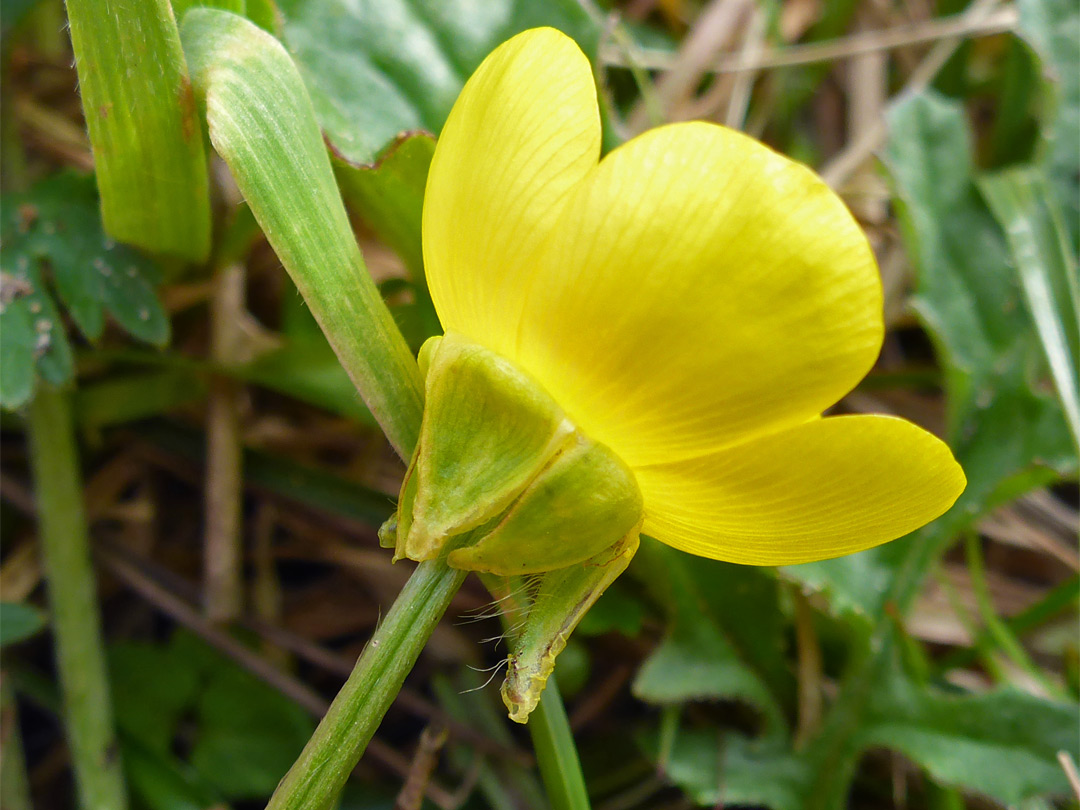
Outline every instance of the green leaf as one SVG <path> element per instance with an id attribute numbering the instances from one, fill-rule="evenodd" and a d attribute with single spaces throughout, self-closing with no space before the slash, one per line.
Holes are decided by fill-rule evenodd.
<path id="1" fill-rule="evenodd" d="M 1075 443 L 1080 452 L 1080 409 L 1076 352 L 1080 350 L 1080 328 L 1078 324 L 1080 297 L 1077 288 L 1077 264 L 1067 240 L 1063 222 L 1058 219 L 1049 185 L 1040 171 L 1026 166 L 980 178 L 979 187 L 1005 234 L 1011 250 L 1012 263 L 1020 278 L 1021 286 L 1048 361 L 1050 370 Z"/>
<path id="2" fill-rule="evenodd" d="M 174 755 L 149 748 L 129 736 L 121 734 L 121 745 L 125 774 L 133 794 L 137 796 L 146 810 L 202 810 L 225 807 L 220 794 L 207 784 L 194 769 L 179 761 Z"/>
<path id="3" fill-rule="evenodd" d="M 365 268 L 342 203 L 315 115 L 297 70 L 281 44 L 257 26 L 231 13 L 195 8 L 185 16 L 183 36 L 197 91 L 204 98 L 211 141 L 231 170 L 267 238 L 301 292 L 341 362 L 399 454 L 408 458 L 416 442 L 422 409 L 422 385 L 416 362 Z"/>
<path id="4" fill-rule="evenodd" d="M 114 4 L 106 11 L 94 0 L 66 0 L 71 38 L 76 58 L 83 107 L 92 146 L 105 228 L 114 238 L 156 252 L 172 254 L 198 263 L 209 255 L 211 226 L 206 158 L 200 126 L 172 9 L 168 0 Z"/>
<path id="5" fill-rule="evenodd" d="M 160 772 L 161 763 L 146 762 L 148 755 L 168 755 L 185 718 L 191 718 L 192 728 L 184 731 L 194 739 L 189 760 L 195 772 L 177 783 L 175 773 L 157 787 L 186 795 L 195 787 L 205 792 L 208 784 L 228 798 L 263 798 L 270 794 L 315 728 L 307 712 L 187 632 L 177 632 L 166 645 L 133 642 L 116 645 L 110 650 L 112 681 L 115 687 L 118 723 L 126 736 L 147 754 L 137 762 Z"/>
<path id="6" fill-rule="evenodd" d="M 0 311 L 3 317 L 2 325 L 5 330 L 2 349 L 4 366 L 12 365 L 0 378 L 5 387 L 0 390 L 0 404 L 9 409 L 16 409 L 30 400 L 35 386 L 33 372 L 54 385 L 65 385 L 74 375 L 73 357 L 58 310 L 46 285 L 36 258 L 19 249 L 18 244 L 11 247 L 8 239 L 2 237 L 4 248 L 0 255 L 0 280 L 6 290 L 0 297 Z M 13 206 L 5 203 L 2 207 L 4 214 L 10 214 Z"/>
<path id="7" fill-rule="evenodd" d="M 262 799 L 271 793 L 302 749 L 314 730 L 314 724 L 305 711 L 248 673 L 230 665 L 216 667 L 200 694 L 197 711 L 200 723 L 200 733 L 191 755 L 192 765 L 227 797 L 234 799 Z"/>
<path id="8" fill-rule="evenodd" d="M 881 547 L 839 558 L 785 567 L 781 569 L 783 575 L 824 596 L 828 608 L 833 615 L 852 620 L 867 626 L 877 620 L 883 595 L 887 592 L 895 572 L 891 557 L 896 556 L 886 553 Z M 904 544 L 899 539 L 891 545 Z"/>
<path id="9" fill-rule="evenodd" d="M 108 654 L 110 678 L 114 691 L 117 722 L 123 732 L 151 751 L 169 752 L 179 723 L 195 702 L 209 662 L 207 655 L 192 655 L 192 645 L 180 646 L 178 634 L 166 645 L 144 642 L 123 642 L 111 645 Z"/>
<path id="10" fill-rule="evenodd" d="M 19 642 L 31 637 L 41 630 L 46 625 L 46 617 L 41 611 L 29 605 L 13 602 L 0 602 L 0 647 Z"/>
<path id="11" fill-rule="evenodd" d="M 251 363 L 234 367 L 231 371 L 241 379 L 279 392 L 370 426 L 377 426 L 377 422 L 361 399 L 355 387 L 328 343 L 320 334 L 310 338 L 286 339 L 281 347 L 261 355 Z"/>
<path id="12" fill-rule="evenodd" d="M 637 637 L 641 632 L 645 616 L 645 609 L 640 600 L 631 593 L 621 577 L 613 583 L 599 598 L 581 620 L 575 631 L 576 636 L 596 636 L 615 631 L 632 638 Z"/>
<path id="13" fill-rule="evenodd" d="M 388 145 L 403 133 L 416 130 L 438 133 L 465 80 L 495 46 L 528 27 L 552 25 L 575 37 L 587 53 L 594 54 L 601 30 L 577 0 L 496 0 L 480 4 L 466 0 L 419 4 L 404 0 L 285 0 L 279 4 L 285 19 L 284 40 L 302 73 L 320 123 L 335 154 L 348 164 L 373 164 Z"/>
<path id="14" fill-rule="evenodd" d="M 805 766 L 793 757 L 739 735 L 706 729 L 681 729 L 677 733 L 666 758 L 658 764 L 668 778 L 700 807 L 763 807 L 772 810 L 803 810 L 807 778 Z M 658 739 L 646 739 L 645 748 L 656 761 L 659 757 Z"/>
<path id="15" fill-rule="evenodd" d="M 346 201 L 360 213 L 382 239 L 400 255 L 413 277 L 423 279 L 423 261 L 420 241 L 422 206 L 427 176 L 435 145 L 434 137 L 424 133 L 410 133 L 393 141 L 380 155 L 374 164 L 354 166 L 337 162 L 337 175 Z"/>
<path id="16" fill-rule="evenodd" d="M 442 329 L 427 288 L 424 272 L 421 239 L 421 222 L 426 179 L 435 146 L 434 138 L 424 133 L 408 133 L 395 140 L 371 166 L 336 163 L 337 178 L 347 204 L 360 215 L 382 240 L 397 252 L 406 265 L 411 281 L 404 289 L 411 300 L 392 305 L 391 310 L 398 325 L 415 353 L 428 338 L 441 333 Z M 380 289 L 384 296 L 390 296 L 385 281 Z"/>
<path id="17" fill-rule="evenodd" d="M 467 78 L 495 46 L 529 27 L 549 25 L 573 36 L 591 58 L 595 56 L 600 34 L 599 14 L 580 0 L 494 0 L 478 5 L 470 0 L 417 4 L 407 0 L 287 0 L 279 4 L 286 20 L 283 39 L 298 65 L 335 162 L 337 176 L 347 203 L 404 259 L 416 288 L 415 308 L 398 314 L 410 320 L 402 328 L 417 326 L 414 349 L 440 330 L 423 277 L 420 228 L 423 195 L 434 142 L 428 133 L 438 133 Z"/>
<path id="18" fill-rule="evenodd" d="M 1006 45 L 1000 72 L 1000 79 L 989 86 L 981 88 L 979 95 L 994 95 L 996 112 L 985 143 L 985 166 L 995 168 L 1031 160 L 1039 143 L 1044 119 L 1054 87 L 1041 76 L 1042 61 L 1027 43 L 1015 38 Z"/>
<path id="19" fill-rule="evenodd" d="M 131 335 L 154 345 L 165 345 L 169 336 L 169 320 L 154 290 L 161 273 L 152 261 L 131 247 L 111 241 L 102 231 L 92 179 L 66 172 L 47 178 L 25 193 L 4 195 L 0 212 L 0 228 L 2 280 L 3 370 L 0 374 L 0 403 L 10 409 L 27 402 L 33 391 L 33 369 L 54 385 L 68 383 L 74 372 L 71 350 L 56 305 L 44 279 L 50 277 L 55 291 L 82 332 L 93 341 L 103 333 L 106 311 Z"/>
<path id="20" fill-rule="evenodd" d="M 985 694 L 950 694 L 912 683 L 895 665 L 891 681 L 875 690 L 859 740 L 861 746 L 880 746 L 900 751 L 923 767 L 938 783 L 980 793 L 1012 807 L 1031 797 L 1068 793 L 1069 783 L 1056 757 L 1058 751 L 1068 751 L 1075 761 L 1079 755 L 1076 729 L 1080 726 L 1080 709 L 1074 705 L 1061 704 L 1009 689 Z"/>
<path id="21" fill-rule="evenodd" d="M 9 33 L 17 28 L 22 21 L 38 2 L 38 0 L 1 0 L 0 5 L 0 39 L 4 40 L 5 46 Z"/>
<path id="22" fill-rule="evenodd" d="M 17 285 L 15 277 L 4 270 L 0 281 L 0 332 L 3 336 L 0 346 L 0 406 L 11 409 L 19 407 L 30 399 L 34 390 L 36 355 L 36 335 L 29 301 L 19 301 L 20 296 L 15 290 L 7 291 Z"/>
<path id="23" fill-rule="evenodd" d="M 790 677 L 783 662 L 783 623 L 778 611 L 775 584 L 763 586 L 747 568 L 695 558 L 644 537 L 629 573 L 641 579 L 655 601 L 668 612 L 669 630 L 660 644 L 643 664 L 633 684 L 634 695 L 645 701 L 664 704 L 707 699 L 737 699 L 761 711 L 767 735 L 782 738 L 787 730 L 780 698 Z"/>
<path id="24" fill-rule="evenodd" d="M 245 14 L 249 20 L 268 32 L 277 36 L 281 36 L 283 21 L 275 0 L 247 0 Z"/>
<path id="25" fill-rule="evenodd" d="M 105 310 L 131 335 L 145 342 L 160 346 L 168 342 L 169 326 L 167 316 L 154 290 L 161 279 L 160 269 L 152 260 L 131 247 L 108 238 L 102 230 L 93 183 L 90 178 L 65 172 L 41 182 L 27 195 L 15 200 L 23 219 L 18 222 L 5 219 L 4 228 L 19 237 L 16 247 L 39 259 L 48 261 L 56 291 L 81 330 L 91 340 L 99 339 L 104 327 Z M 25 217 L 33 217 L 27 225 Z"/>
<path id="26" fill-rule="evenodd" d="M 918 273 L 916 308 L 936 344 L 944 370 L 949 408 L 949 437 L 970 479 L 961 506 L 973 512 L 1035 484 L 1075 471 L 1077 464 L 1060 404 L 1048 391 L 1043 353 L 1032 317 L 1024 301 L 1000 231 L 974 185 L 970 146 L 961 106 L 927 92 L 911 98 L 890 111 L 892 132 L 886 156 L 895 185 L 905 241 Z"/>
<path id="27" fill-rule="evenodd" d="M 1080 37 L 1076 34 L 1080 25 L 1080 8 L 1071 0 L 1020 0 L 1018 34 L 1029 42 L 1043 60 L 1044 70 L 1053 87 L 1056 100 L 1056 114 L 1042 132 L 1046 143 L 1045 170 L 1062 210 L 1061 218 L 1071 235 L 1070 243 L 1075 251 L 1080 243 L 1080 151 L 1076 148 L 1080 140 Z"/>
<path id="28" fill-rule="evenodd" d="M 109 377 L 101 381 L 82 386 L 74 394 L 74 406 L 77 420 L 84 429 L 96 430 L 112 425 L 128 423 L 159 415 L 202 399 L 206 394 L 206 385 L 202 378 L 189 370 L 177 368 L 138 374 Z"/>

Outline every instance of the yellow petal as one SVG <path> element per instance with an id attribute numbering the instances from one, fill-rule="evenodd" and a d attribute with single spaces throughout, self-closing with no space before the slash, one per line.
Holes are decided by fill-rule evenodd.
<path id="1" fill-rule="evenodd" d="M 701 556 L 745 564 L 782 565 L 825 559 L 859 551 L 904 535 L 946 512 L 963 490 L 966 478 L 945 443 L 903 419 L 880 416 L 845 416 L 820 419 L 703 457 L 635 470 L 645 501 L 646 516 L 643 532 L 677 548 Z"/>
<path id="2" fill-rule="evenodd" d="M 466 84 L 439 137 L 426 188 L 422 228 L 425 267 L 432 297 L 444 328 L 461 333 L 505 356 L 515 334 L 524 303 L 525 280 L 534 270 L 534 252 L 552 228 L 572 187 L 594 168 L 599 156 L 601 133 L 593 76 L 587 59 L 572 40 L 552 28 L 529 30 L 507 41 L 488 56 Z"/>
<path id="3" fill-rule="evenodd" d="M 872 253 L 860 228 L 836 195 L 807 168 L 730 129 L 700 122 L 671 125 L 650 131 L 611 152 L 576 190 L 556 227 L 531 288 L 517 347 L 510 355 L 543 384 L 587 434 L 613 448 L 631 466 L 690 457 L 808 420 L 839 399 L 869 370 L 879 351 L 882 333 L 880 283 Z"/>

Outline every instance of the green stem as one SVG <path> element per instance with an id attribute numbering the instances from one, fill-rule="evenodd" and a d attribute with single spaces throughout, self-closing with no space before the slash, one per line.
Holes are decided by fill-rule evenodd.
<path id="1" fill-rule="evenodd" d="M 580 763 L 569 723 L 554 675 L 550 675 L 536 710 L 531 715 L 528 726 L 533 742 L 541 775 L 553 810 L 589 810 L 590 804 Z"/>
<path id="2" fill-rule="evenodd" d="M 1080 591 L 1080 577 L 1075 575 L 1051 590 L 1039 601 L 1004 622 L 1009 632 L 1016 636 L 1020 637 L 1055 617 L 1067 608 L 1075 607 Z M 980 655 L 980 651 L 990 642 L 990 632 L 984 628 L 975 638 L 971 647 L 957 649 L 937 662 L 936 669 L 938 673 L 946 673 L 953 669 L 966 667 Z"/>
<path id="3" fill-rule="evenodd" d="M 965 630 L 974 639 L 979 638 L 979 629 L 978 625 L 964 604 L 957 589 L 940 569 L 935 576 L 939 586 L 945 594 L 954 614 Z M 1006 676 L 997 658 L 993 654 L 992 644 L 987 636 L 978 645 L 978 657 L 981 665 L 996 683 L 1006 680 Z"/>
<path id="4" fill-rule="evenodd" d="M 1064 701 L 1069 699 L 1066 693 L 1047 679 L 1029 657 L 1020 642 L 997 613 L 986 577 L 980 537 L 972 530 L 965 532 L 965 550 L 972 587 L 978 608 L 988 632 L 1000 650 L 1011 660 L 1014 665 L 1041 686 L 1054 699 Z"/>
<path id="5" fill-rule="evenodd" d="M 8 810 L 32 810 L 30 789 L 22 741 L 22 736 L 19 728 L 17 707 L 8 676 L 4 674 L 0 683 L 0 806 Z"/>
<path id="6" fill-rule="evenodd" d="M 914 533 L 906 540 L 907 548 L 882 602 L 886 611 L 869 631 L 859 632 L 853 637 L 850 656 L 839 690 L 820 732 L 808 746 L 805 755 L 810 771 L 814 776 L 808 791 L 807 810 L 821 810 L 842 804 L 854 774 L 862 748 L 857 735 L 874 692 L 888 675 L 897 639 L 894 616 L 905 616 L 927 573 L 946 548 L 949 541 L 967 527 L 971 513 L 956 507 L 937 522 Z"/>
<path id="7" fill-rule="evenodd" d="M 363 752 L 430 636 L 466 576 L 466 572 L 449 568 L 443 561 L 429 561 L 418 566 L 360 657 L 352 673 L 296 762 L 279 785 L 266 810 L 319 810 L 331 806 Z"/>
<path id="8" fill-rule="evenodd" d="M 30 449 L 39 520 L 39 534 L 48 586 L 57 666 L 64 702 L 64 711 L 73 767 L 83 807 L 99 810 L 122 810 L 128 806 L 111 707 L 111 703 L 89 546 L 89 534 L 83 506 L 79 464 L 69 395 L 42 385 L 29 408 Z"/>
<path id="9" fill-rule="evenodd" d="M 365 267 L 343 207 L 315 113 L 301 78 L 287 51 L 271 36 L 239 16 L 212 9 L 194 9 L 185 16 L 182 35 L 196 93 L 204 105 L 211 142 L 230 169 L 263 230 L 391 444 L 407 460 L 418 439 L 423 408 L 423 383 L 416 362 Z M 329 805 L 341 788 L 465 575 L 439 561 L 419 565 L 296 764 L 279 786 L 268 807 L 313 810 Z M 568 734 L 562 743 L 550 743 L 553 751 L 572 744 Z"/>

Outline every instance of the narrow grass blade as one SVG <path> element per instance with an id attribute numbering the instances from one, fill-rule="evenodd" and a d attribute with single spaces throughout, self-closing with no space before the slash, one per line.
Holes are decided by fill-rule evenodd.
<path id="1" fill-rule="evenodd" d="M 66 0 L 84 111 L 93 151 L 105 227 L 113 238 L 154 251 L 201 263 L 209 255 L 211 227 L 207 170 L 202 136 L 170 0 Z"/>
<path id="2" fill-rule="evenodd" d="M 198 8 L 186 14 L 182 35 L 198 96 L 204 100 L 211 142 L 230 168 L 266 236 L 305 299 L 349 375 L 397 451 L 407 460 L 417 437 L 423 405 L 421 380 L 417 365 L 366 269 L 342 204 L 324 142 L 305 87 L 290 57 L 277 40 L 244 18 L 222 11 Z"/>
<path id="3" fill-rule="evenodd" d="M 979 188 L 1006 235 L 1014 264 L 1075 443 L 1080 451 L 1080 395 L 1078 391 L 1078 368 L 1076 352 L 1080 346 L 1078 271 L 1061 216 L 1045 177 L 1039 170 L 1031 167 L 1020 167 L 980 178 Z"/>

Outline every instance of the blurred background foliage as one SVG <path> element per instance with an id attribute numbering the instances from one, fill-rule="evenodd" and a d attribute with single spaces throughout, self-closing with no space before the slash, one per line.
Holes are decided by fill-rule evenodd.
<path id="1" fill-rule="evenodd" d="M 909 537 L 850 558 L 772 570 L 705 561 L 646 540 L 629 570 L 586 617 L 557 666 L 596 809 L 744 806 L 774 809 L 1076 807 L 1080 680 L 1077 524 L 1077 253 L 1080 235 L 1080 12 L 1074 0 L 709 0 L 447 0 L 218 0 L 281 39 L 301 70 L 368 266 L 413 350 L 440 328 L 424 284 L 419 221 L 426 173 L 438 131 L 465 79 L 495 45 L 524 28 L 552 24 L 574 37 L 596 65 L 608 149 L 654 123 L 700 117 L 739 127 L 820 170 L 864 224 L 883 271 L 888 333 L 878 366 L 838 409 L 902 414 L 946 437 L 967 471 L 969 487 L 953 511 Z M 263 806 L 409 573 L 378 547 L 375 530 L 390 513 L 403 471 L 217 159 L 210 159 L 212 248 L 123 222 L 124 205 L 102 218 L 62 4 L 56 0 L 2 1 L 0 384 L 3 437 L 0 582 L 3 670 L 0 804 L 12 810 L 76 806 L 37 541 L 25 408 L 42 386 L 69 388 L 78 436 L 118 743 L 130 805 L 151 810 Z M 484 670 L 505 655 L 489 596 L 469 579 L 342 796 L 341 807 L 544 808 L 528 740 L 509 726 Z M 170 45 L 115 56 L 149 83 Z M 240 543 L 232 582 L 204 576 L 204 562 Z M 100 193 L 136 199 L 98 170 Z M 200 181 L 194 176 L 175 195 L 180 210 Z M 176 99 L 135 100 L 165 110 Z M 176 18 L 198 1 L 174 0 Z"/>

